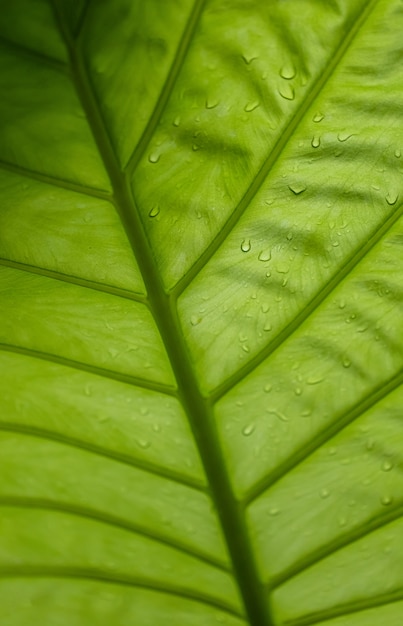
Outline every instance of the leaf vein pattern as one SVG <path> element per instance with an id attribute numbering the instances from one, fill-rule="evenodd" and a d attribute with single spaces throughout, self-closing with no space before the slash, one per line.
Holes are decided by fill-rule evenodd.
<path id="1" fill-rule="evenodd" d="M 295 452 L 284 462 L 268 475 L 259 480 L 248 492 L 243 499 L 244 506 L 247 506 L 275 484 L 288 473 L 304 461 L 327 442 L 367 411 L 389 395 L 403 383 L 403 372 L 399 372 L 398 374 L 381 386 L 374 392 L 352 407 L 347 413 L 336 420 L 327 428 L 320 432 L 308 442 Z"/>
<path id="2" fill-rule="evenodd" d="M 33 50 L 20 43 L 12 41 L 3 36 L 0 36 L 0 44 L 17 54 L 21 56 L 29 57 L 29 58 L 63 73 L 69 73 L 69 69 L 67 63 Z"/>
<path id="3" fill-rule="evenodd" d="M 169 99 L 191 44 L 199 22 L 206 0 L 195 0 L 195 2 L 180 41 L 176 54 L 159 98 L 146 127 L 125 168 L 128 174 L 132 175 L 144 153 L 145 150 L 154 133 L 163 112 Z"/>
<path id="4" fill-rule="evenodd" d="M 95 189 L 95 188 L 88 187 L 62 179 L 53 177 L 36 171 L 27 169 L 19 165 L 0 160 L 0 168 L 43 183 L 65 189 L 71 191 L 111 202 L 112 198 L 111 194 L 105 191 Z"/>
<path id="5" fill-rule="evenodd" d="M 113 150 L 109 134 L 87 75 L 85 63 L 67 31 L 63 29 L 63 22 L 59 19 L 59 23 L 69 49 L 73 80 L 92 129 L 93 134 L 112 184 L 118 210 L 142 274 L 153 313 L 178 383 L 178 393 L 188 417 L 210 486 L 210 494 L 215 504 L 232 561 L 240 592 L 251 626 L 273 625 L 265 597 L 262 591 L 244 517 L 233 492 L 227 470 L 218 441 L 214 419 L 209 404 L 201 394 L 180 328 L 173 302 L 165 293 L 139 213 L 133 199 L 128 178 L 122 174 L 116 155 Z M 59 8 L 54 0 L 53 4 L 57 18 Z"/>
<path id="6" fill-rule="evenodd" d="M 313 85 L 311 89 L 293 116 L 242 198 L 226 222 L 208 247 L 204 251 L 199 258 L 173 289 L 174 296 L 179 297 L 209 261 L 234 228 L 266 180 L 292 136 L 312 104 L 323 89 L 331 77 L 362 26 L 379 0 L 372 0 L 367 4 L 363 4 L 363 9 L 331 59 L 327 67 Z"/>
<path id="7" fill-rule="evenodd" d="M 171 538 L 160 533 L 153 532 L 148 528 L 102 511 L 88 508 L 71 503 L 61 503 L 48 500 L 33 498 L 28 498 L 4 497 L 0 496 L 0 506 L 23 509 L 31 509 L 49 511 L 68 514 L 77 517 L 87 519 L 120 529 L 136 535 L 140 535 L 157 542 L 165 545 L 197 559 L 224 571 L 228 571 L 228 566 L 224 563 L 188 545 L 184 542 Z"/>
<path id="8" fill-rule="evenodd" d="M 47 440 L 74 448 L 78 450 L 87 452 L 144 471 L 202 492 L 206 491 L 205 486 L 198 481 L 168 469 L 153 464 L 140 459 L 136 459 L 128 455 L 116 452 L 77 438 L 71 437 L 64 434 L 29 425 L 20 424 L 14 423 L 0 422 L 0 432 L 11 432 L 40 439 Z"/>
<path id="9" fill-rule="evenodd" d="M 272 342 L 268 344 L 259 352 L 245 365 L 212 392 L 211 397 L 213 401 L 217 401 L 254 370 L 268 357 L 272 354 L 299 329 L 302 324 L 313 314 L 328 297 L 373 249 L 396 223 L 401 217 L 403 213 L 403 205 L 401 203 L 385 222 L 381 227 L 375 230 L 364 245 L 350 257 L 334 276 L 327 283 L 286 327 L 282 330 Z"/>
<path id="10" fill-rule="evenodd" d="M 20 567 L 0 567 L 0 578 L 51 578 L 84 580 L 107 583 L 129 587 L 138 587 L 162 593 L 176 596 L 214 607 L 237 617 L 243 617 L 236 608 L 219 600 L 219 599 L 206 594 L 193 592 L 188 589 L 178 586 L 170 585 L 166 583 L 160 583 L 139 577 L 131 577 L 102 571 L 97 569 L 37 566 L 25 566 L 24 568 Z"/>
<path id="11" fill-rule="evenodd" d="M 403 504 L 400 504 L 389 511 L 370 520 L 337 538 L 325 546 L 314 551 L 297 562 L 271 581 L 267 586 L 270 592 L 305 570 L 350 544 L 374 532 L 403 517 Z"/>
<path id="12" fill-rule="evenodd" d="M 0 265 L 6 267 L 17 269 L 24 272 L 31 273 L 63 282 L 76 285 L 111 295 L 137 302 L 143 304 L 148 307 L 148 302 L 145 297 L 137 293 L 115 287 L 114 286 L 84 279 L 77 276 L 64 274 L 56 271 L 10 260 L 0 257 Z"/>
<path id="13" fill-rule="evenodd" d="M 293 620 L 288 620 L 284 622 L 284 626 L 307 626 L 334 619 L 343 615 L 347 616 L 359 612 L 373 608 L 377 608 L 388 604 L 403 601 L 403 589 L 398 589 L 387 594 L 376 595 L 369 597 L 364 600 L 352 602 L 315 613 Z"/>
<path id="14" fill-rule="evenodd" d="M 167 386 L 151 381 L 149 381 L 126 374 L 102 368 L 92 365 L 72 360 L 58 355 L 36 351 L 32 349 L 15 345 L 0 343 L 0 350 L 11 352 L 50 362 L 52 362 L 78 370 L 86 371 L 93 374 L 124 383 L 129 384 L 133 386 L 151 390 L 168 395 L 176 395 L 175 390 Z"/>

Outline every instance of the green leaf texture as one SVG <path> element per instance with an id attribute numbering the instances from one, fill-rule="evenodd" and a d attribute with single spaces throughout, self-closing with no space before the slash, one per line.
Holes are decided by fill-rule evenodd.
<path id="1" fill-rule="evenodd" d="M 0 601 L 2 626 L 401 626 L 403 611 L 403 466 L 402 377 L 403 112 L 402 63 L 403 1 L 391 0 L 0 0 Z"/>

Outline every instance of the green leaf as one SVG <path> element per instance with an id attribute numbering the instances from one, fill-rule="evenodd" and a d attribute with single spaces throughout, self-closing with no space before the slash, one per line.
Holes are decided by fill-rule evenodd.
<path id="1" fill-rule="evenodd" d="M 400 626 L 403 607 L 402 242 L 403 158 L 401 52 L 402 0 L 96 0 L 0 0 L 0 368 L 0 600 L 3 626 L 216 626 L 379 626 Z"/>

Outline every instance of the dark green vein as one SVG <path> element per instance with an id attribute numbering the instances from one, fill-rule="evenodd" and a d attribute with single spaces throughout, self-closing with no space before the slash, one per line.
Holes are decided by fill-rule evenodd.
<path id="1" fill-rule="evenodd" d="M 90 8 L 91 0 L 86 0 L 84 6 L 81 11 L 76 27 L 73 33 L 73 37 L 77 40 L 81 37 L 85 29 L 85 25 L 87 20 L 87 16 Z"/>
<path id="2" fill-rule="evenodd" d="M 156 382 L 143 379 L 127 374 L 122 373 L 77 361 L 53 354 L 41 352 L 28 348 L 10 344 L 0 343 L 0 350 L 19 354 L 33 358 L 55 363 L 70 368 L 87 372 L 99 376 L 131 385 L 132 386 L 141 388 L 172 396 L 176 396 L 176 389 Z"/>
<path id="3" fill-rule="evenodd" d="M 361 539 L 395 521 L 403 517 L 403 502 L 399 505 L 392 508 L 385 513 L 368 520 L 364 524 L 359 525 L 328 543 L 305 556 L 270 581 L 267 585 L 267 590 L 272 591 L 292 578 L 343 548 Z"/>
<path id="4" fill-rule="evenodd" d="M 375 246 L 382 239 L 401 217 L 403 213 L 403 204 L 401 204 L 395 210 L 381 226 L 377 226 L 369 237 L 365 244 L 360 247 L 353 254 L 325 285 L 321 288 L 313 298 L 277 336 L 273 341 L 268 344 L 241 368 L 213 391 L 210 396 L 213 402 L 217 401 L 254 370 L 268 357 L 274 353 L 277 349 L 297 331 L 300 327 L 319 307 L 326 299 L 358 265 Z"/>
<path id="5" fill-rule="evenodd" d="M 291 620 L 287 620 L 283 622 L 283 626 L 311 626 L 320 622 L 329 621 L 337 618 L 341 616 L 347 616 L 352 614 L 398 602 L 403 601 L 403 589 L 398 589 L 388 593 L 377 595 L 372 595 L 362 600 L 357 600 L 334 607 L 313 613 Z M 379 623 L 385 623 L 382 617 Z M 367 622 L 372 624 L 375 622 Z"/>
<path id="6" fill-rule="evenodd" d="M 67 74 L 70 72 L 67 63 L 52 57 L 45 55 L 38 51 L 35 51 L 21 43 L 13 41 L 1 35 L 0 38 L 0 45 L 21 57 L 22 56 L 38 62 L 43 65 L 46 65 L 55 70 L 62 73 Z"/>
<path id="7" fill-rule="evenodd" d="M 69 502 L 56 502 L 46 499 L 23 497 L 6 497 L 0 496 L 0 506 L 12 508 L 37 510 L 67 514 L 79 518 L 83 518 L 126 531 L 132 534 L 140 535 L 194 558 L 223 571 L 228 572 L 229 570 L 228 565 L 224 562 L 215 558 L 209 554 L 198 549 L 196 547 L 178 539 L 141 525 L 102 511 L 79 505 Z"/>
<path id="8" fill-rule="evenodd" d="M 214 418 L 209 404 L 201 394 L 187 349 L 173 302 L 165 292 L 139 213 L 133 199 L 128 176 L 122 175 L 118 161 L 87 74 L 84 62 L 60 20 L 60 27 L 64 33 L 70 53 L 73 78 L 79 98 L 86 113 L 101 156 L 113 186 L 117 207 L 145 283 L 151 308 L 162 338 L 178 384 L 178 394 L 189 420 L 209 483 L 211 495 L 216 508 L 247 615 L 251 626 L 273 626 L 273 620 L 269 612 L 267 598 L 263 592 L 250 543 L 243 511 L 234 496 L 228 472 L 218 440 Z M 56 1 L 54 5 L 57 13 Z"/>
<path id="9" fill-rule="evenodd" d="M 159 96 L 158 100 L 145 129 L 125 168 L 130 178 L 133 173 L 141 158 L 149 142 L 152 137 L 159 122 L 161 115 L 165 108 L 182 67 L 191 44 L 201 16 L 206 0 L 195 0 L 195 2 L 184 30 L 172 64 L 164 85 Z"/>
<path id="10" fill-rule="evenodd" d="M 374 407 L 374 406 L 399 387 L 403 382 L 403 372 L 398 372 L 395 376 L 386 382 L 378 386 L 376 390 L 361 400 L 347 412 L 344 415 L 334 416 L 334 421 L 328 427 L 311 437 L 310 441 L 304 442 L 303 446 L 294 452 L 291 456 L 251 487 L 242 500 L 244 506 L 248 506 L 255 500 L 287 474 L 305 460 L 336 435 L 367 411 Z"/>
<path id="11" fill-rule="evenodd" d="M 331 58 L 326 68 L 320 75 L 292 117 L 244 195 L 225 224 L 223 225 L 215 238 L 185 275 L 176 285 L 172 291 L 178 298 L 186 288 L 204 267 L 223 243 L 240 219 L 278 161 L 284 149 L 292 138 L 294 133 L 313 103 L 330 79 L 360 29 L 379 0 L 371 0 L 363 9 Z"/>
<path id="12" fill-rule="evenodd" d="M 32 179 L 51 186 L 60 188 L 77 193 L 101 199 L 110 202 L 112 201 L 111 193 L 93 188 L 84 186 L 70 181 L 57 178 L 32 170 L 24 168 L 24 167 L 1 160 L 0 161 L 0 168 L 17 174 L 23 177 Z"/>
<path id="13" fill-rule="evenodd" d="M 148 302 L 146 296 L 113 286 L 92 281 L 76 276 L 64 274 L 53 270 L 5 259 L 0 257 L 0 266 L 8 267 L 22 271 L 35 274 L 56 280 L 76 285 L 90 289 L 137 302 L 148 306 Z"/>
<path id="14" fill-rule="evenodd" d="M 133 457 L 65 434 L 59 433 L 35 426 L 10 422 L 4 422 L 0 421 L 0 432 L 10 432 L 43 440 L 55 442 L 64 445 L 68 446 L 77 450 L 87 452 L 154 475 L 161 478 L 171 481 L 198 491 L 206 492 L 206 488 L 205 484 L 198 480 L 165 467 L 159 466 L 140 458 Z"/>
<path id="15" fill-rule="evenodd" d="M 18 566 L 0 566 L 0 578 L 34 578 L 69 579 L 84 580 L 96 582 L 102 582 L 121 586 L 141 588 L 152 591 L 175 596 L 210 606 L 237 617 L 242 617 L 236 608 L 220 599 L 205 593 L 198 591 L 194 591 L 185 587 L 171 584 L 167 582 L 161 582 L 141 577 L 130 576 L 110 571 L 105 571 L 94 568 L 84 568 L 61 566 L 31 566 L 25 565 L 24 567 Z"/>

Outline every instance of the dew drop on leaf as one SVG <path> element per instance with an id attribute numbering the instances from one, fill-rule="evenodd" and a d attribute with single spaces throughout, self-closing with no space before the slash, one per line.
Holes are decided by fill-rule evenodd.
<path id="1" fill-rule="evenodd" d="M 191 325 L 194 326 L 198 325 L 201 321 L 202 319 L 201 317 L 196 315 L 192 315 L 190 319 Z"/>
<path id="2" fill-rule="evenodd" d="M 180 124 L 180 117 L 178 116 L 172 121 L 174 122 L 172 122 L 175 127 L 178 127 Z"/>
<path id="3" fill-rule="evenodd" d="M 320 145 L 320 137 L 316 136 L 314 136 L 311 141 L 311 144 L 313 148 L 318 148 Z"/>
<path id="4" fill-rule="evenodd" d="M 385 198 L 388 204 L 392 206 L 392 205 L 396 204 L 398 198 L 398 194 L 394 192 L 388 192 Z"/>
<path id="5" fill-rule="evenodd" d="M 292 63 L 286 63 L 280 70 L 280 76 L 285 79 L 289 80 L 295 77 L 296 73 L 296 69 Z"/>
<path id="6" fill-rule="evenodd" d="M 329 489 L 325 488 L 323 488 L 322 490 L 321 488 L 320 494 L 319 494 L 322 499 L 325 499 L 329 497 L 330 493 Z"/>
<path id="7" fill-rule="evenodd" d="M 295 97 L 295 93 L 294 89 L 291 84 L 287 83 L 283 84 L 278 90 L 280 95 L 285 99 L 292 101 Z"/>
<path id="8" fill-rule="evenodd" d="M 255 60 L 258 58 L 256 55 L 244 53 L 242 56 L 243 61 L 248 65 L 249 65 Z"/>
<path id="9" fill-rule="evenodd" d="M 213 109 L 217 107 L 219 103 L 219 102 L 217 99 L 213 98 L 207 98 L 205 105 L 206 109 Z"/>
<path id="10" fill-rule="evenodd" d="M 345 368 L 349 368 L 351 366 L 351 362 L 348 358 L 344 358 L 346 359 L 343 359 L 343 367 Z"/>
<path id="11" fill-rule="evenodd" d="M 264 387 L 264 392 L 267 393 L 271 392 L 272 389 L 272 385 L 270 384 L 266 384 Z"/>
<path id="12" fill-rule="evenodd" d="M 393 463 L 391 461 L 387 460 L 385 460 L 382 465 L 382 471 L 386 472 L 390 471 L 393 467 Z"/>
<path id="13" fill-rule="evenodd" d="M 317 112 L 313 117 L 313 122 L 317 123 L 321 122 L 324 118 L 324 116 L 321 112 Z"/>
<path id="14" fill-rule="evenodd" d="M 241 250 L 244 252 L 249 252 L 251 249 L 251 243 L 249 239 L 244 239 L 241 244 Z"/>
<path id="15" fill-rule="evenodd" d="M 268 322 L 264 325 L 263 331 L 264 330 L 266 332 L 270 332 L 272 329 L 272 324 Z"/>
<path id="16" fill-rule="evenodd" d="M 138 441 L 138 445 L 143 449 L 146 449 L 150 447 L 151 445 L 151 443 L 147 440 L 143 439 L 139 439 Z"/>
<path id="17" fill-rule="evenodd" d="M 242 429 L 242 434 L 245 436 L 250 436 L 255 430 L 255 424 L 251 423 L 253 424 L 249 424 Z"/>
<path id="18" fill-rule="evenodd" d="M 269 509 L 269 515 L 275 517 L 273 516 L 277 516 L 280 512 L 280 508 L 279 510 L 277 507 L 273 507 Z"/>
<path id="19" fill-rule="evenodd" d="M 302 183 L 295 182 L 297 183 L 288 184 L 289 189 L 296 195 L 298 195 L 306 191 L 306 186 Z"/>
<path id="20" fill-rule="evenodd" d="M 160 207 L 157 205 L 156 204 L 149 212 L 149 217 L 152 218 L 156 217 L 160 212 Z"/>
<path id="21" fill-rule="evenodd" d="M 149 154 L 148 159 L 150 163 L 154 164 L 158 162 L 160 158 L 160 154 L 155 152 L 153 152 Z"/>
<path id="22" fill-rule="evenodd" d="M 296 387 L 294 390 L 295 395 L 300 396 L 302 393 L 302 388 L 300 387 Z"/>
<path id="23" fill-rule="evenodd" d="M 251 112 L 260 106 L 260 102 L 258 101 L 253 101 L 248 103 L 247 103 L 244 108 L 245 111 L 247 112 Z"/>
<path id="24" fill-rule="evenodd" d="M 338 133 L 337 138 L 340 142 L 344 142 L 346 141 L 354 135 L 345 131 L 343 132 Z"/>
<path id="25" fill-rule="evenodd" d="M 258 256 L 258 260 L 263 261 L 261 262 L 266 262 L 270 260 L 271 260 L 271 251 L 269 250 L 267 251 L 261 251 Z"/>
<path id="26" fill-rule="evenodd" d="M 396 158 L 400 158 L 401 156 L 401 151 L 400 149 L 396 149 L 394 153 L 394 154 Z"/>
<path id="27" fill-rule="evenodd" d="M 385 506 L 392 504 L 393 500 L 393 498 L 389 495 L 385 495 L 381 497 L 381 504 Z"/>

